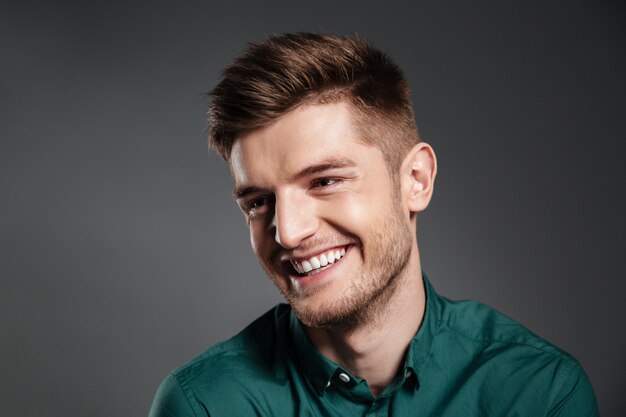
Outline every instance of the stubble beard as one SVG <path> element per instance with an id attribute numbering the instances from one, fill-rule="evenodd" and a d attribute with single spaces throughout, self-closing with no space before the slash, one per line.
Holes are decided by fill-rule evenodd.
<path id="1" fill-rule="evenodd" d="M 309 327 L 329 329 L 345 332 L 374 323 L 388 306 L 391 298 L 398 289 L 410 259 L 413 240 L 410 223 L 405 223 L 399 208 L 395 208 L 379 223 L 370 228 L 364 238 L 366 246 L 360 240 L 351 250 L 361 250 L 361 256 L 364 261 L 362 276 L 352 277 L 352 282 L 340 297 L 313 305 L 303 299 L 303 294 L 298 293 L 291 288 L 283 288 L 277 280 L 281 277 L 272 279 L 301 322 Z M 262 265 L 268 275 L 274 277 L 269 268 Z"/>

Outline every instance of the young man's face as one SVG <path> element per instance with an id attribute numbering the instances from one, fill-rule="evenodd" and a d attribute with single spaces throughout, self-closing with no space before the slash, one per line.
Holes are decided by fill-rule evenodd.
<path id="1" fill-rule="evenodd" d="M 408 211 L 403 208 L 397 182 L 392 180 L 379 147 L 362 144 L 355 132 L 348 103 L 339 103 L 301 106 L 283 116 L 267 127 L 249 132 L 234 142 L 231 157 L 231 166 L 235 183 L 235 196 L 249 224 L 252 247 L 261 264 L 303 322 L 316 327 L 338 324 L 354 319 L 393 291 L 394 283 L 407 264 L 412 247 L 414 236 Z"/>

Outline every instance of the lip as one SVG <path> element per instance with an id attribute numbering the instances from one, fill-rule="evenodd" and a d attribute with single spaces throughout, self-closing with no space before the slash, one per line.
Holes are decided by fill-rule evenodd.
<path id="1" fill-rule="evenodd" d="M 293 270 L 293 266 L 289 265 L 290 270 L 289 277 L 294 288 L 309 288 L 320 285 L 324 285 L 333 279 L 333 275 L 341 272 L 337 269 L 342 269 L 344 263 L 347 257 L 351 255 L 353 245 L 349 244 L 326 249 L 326 251 L 336 248 L 345 248 L 346 252 L 341 259 L 335 262 L 310 273 L 303 275 L 298 274 Z M 305 260 L 317 255 L 325 252 L 325 251 L 321 251 L 309 256 L 309 258 L 305 257 L 299 258 L 289 258 L 292 259 L 301 259 Z"/>

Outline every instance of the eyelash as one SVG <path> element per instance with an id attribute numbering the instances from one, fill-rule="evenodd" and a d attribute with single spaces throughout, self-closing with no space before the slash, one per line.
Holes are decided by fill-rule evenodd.
<path id="1" fill-rule="evenodd" d="M 313 189 L 314 188 L 326 188 L 331 187 L 337 185 L 342 181 L 336 178 L 320 178 L 322 179 L 317 179 L 312 182 Z M 321 182 L 330 182 L 330 184 L 324 185 L 320 185 Z"/>
<path id="2" fill-rule="evenodd" d="M 246 204 L 246 208 L 248 212 L 259 208 L 263 206 L 264 205 L 268 204 L 270 198 L 266 197 L 260 197 L 252 200 Z M 258 202 L 263 202 L 263 204 L 257 207 L 253 206 Z"/>

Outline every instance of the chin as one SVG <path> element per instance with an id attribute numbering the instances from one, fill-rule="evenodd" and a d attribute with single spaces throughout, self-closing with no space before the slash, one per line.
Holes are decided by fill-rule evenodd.
<path id="1" fill-rule="evenodd" d="M 301 299 L 285 296 L 296 315 L 305 326 L 316 328 L 338 328 L 349 327 L 353 324 L 360 322 L 366 309 L 367 311 L 367 306 L 358 302 L 350 297 L 344 297 L 343 299 L 331 300 L 327 298 L 317 301 L 318 297 L 312 296 Z"/>
<path id="2" fill-rule="evenodd" d="M 290 304 L 296 315 L 302 323 L 308 327 L 319 328 L 332 328 L 342 324 L 345 322 L 348 315 L 343 312 L 331 309 L 309 308 L 303 308 L 296 303 Z"/>

